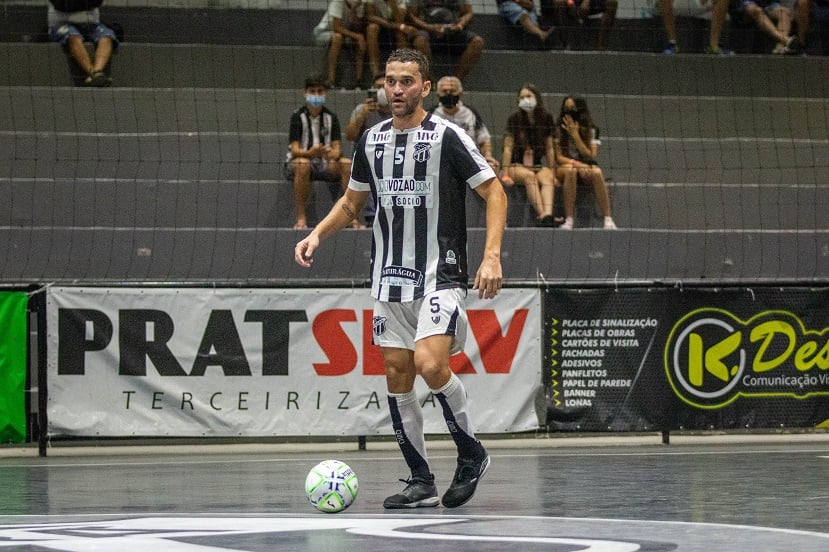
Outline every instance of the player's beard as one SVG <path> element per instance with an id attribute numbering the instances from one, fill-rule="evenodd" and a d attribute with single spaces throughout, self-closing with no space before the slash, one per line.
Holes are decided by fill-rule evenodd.
<path id="1" fill-rule="evenodd" d="M 415 114 L 420 104 L 418 97 L 411 98 L 405 97 L 402 107 L 398 104 L 392 104 L 392 111 L 393 115 L 399 118 L 407 118 Z"/>

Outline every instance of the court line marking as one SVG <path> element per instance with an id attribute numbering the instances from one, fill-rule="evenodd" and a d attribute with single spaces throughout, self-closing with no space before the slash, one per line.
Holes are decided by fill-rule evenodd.
<path id="1" fill-rule="evenodd" d="M 359 451 L 347 451 L 337 450 L 329 453 L 323 451 L 307 452 L 266 452 L 244 453 L 257 455 L 272 454 L 291 454 L 290 458 L 253 458 L 243 459 L 233 458 L 209 460 L 168 460 L 109 462 L 83 462 L 51 463 L 47 459 L 33 458 L 33 463 L 0 463 L 0 468 L 67 468 L 90 467 L 155 466 L 240 464 L 275 463 L 295 463 L 306 459 L 311 460 L 327 455 L 345 458 L 349 461 L 374 462 L 388 462 L 389 456 L 373 456 L 363 457 Z M 766 449 L 739 451 L 734 450 L 724 451 L 658 451 L 636 452 L 602 452 L 598 453 L 576 452 L 549 452 L 500 454 L 490 451 L 491 456 L 496 459 L 547 457 L 603 457 L 706 456 L 779 454 L 794 454 L 803 455 L 818 454 L 818 458 L 829 459 L 829 456 L 819 455 L 827 452 L 826 448 L 820 449 L 800 449 L 772 450 Z M 457 455 L 430 455 L 431 460 L 455 460 Z M 208 454 L 232 455 L 241 453 L 217 452 Z M 170 453 L 159 453 L 159 456 L 188 453 Z M 119 451 L 118 456 L 129 453 Z M 390 455 L 396 451 L 389 450 Z M 53 459 L 62 457 L 49 457 Z"/>
<path id="2" fill-rule="evenodd" d="M 148 512 L 137 514 L 133 513 L 31 514 L 0 515 L 1 520 L 32 519 L 45 520 L 38 525 L 64 525 L 74 523 L 86 523 L 105 522 L 107 517 L 116 520 L 139 520 L 157 518 L 173 520 L 202 519 L 227 519 L 250 520 L 262 517 L 272 519 L 301 519 L 318 520 L 323 519 L 347 524 L 347 520 L 363 520 L 367 519 L 386 520 L 396 520 L 409 524 L 418 524 L 422 521 L 432 523 L 497 520 L 525 520 L 637 525 L 688 526 L 719 528 L 730 528 L 753 531 L 780 533 L 829 539 L 829 533 L 809 530 L 725 523 L 666 520 L 653 520 L 614 518 L 487 514 L 475 515 L 448 514 L 436 516 L 412 516 L 381 514 L 351 514 L 344 512 L 333 515 L 290 512 L 283 513 L 265 512 L 227 513 L 220 512 L 192 513 Z M 19 523 L 0 523 L 0 528 L 15 528 Z M 70 520 L 77 517 L 79 521 L 47 521 L 52 518 Z"/>

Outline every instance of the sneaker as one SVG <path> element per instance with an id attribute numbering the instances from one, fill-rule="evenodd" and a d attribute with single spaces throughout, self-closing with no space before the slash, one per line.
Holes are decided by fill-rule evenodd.
<path id="1" fill-rule="evenodd" d="M 486 472 L 490 464 L 490 457 L 485 449 L 481 444 L 480 451 L 478 458 L 458 458 L 458 464 L 451 485 L 442 498 L 442 503 L 445 507 L 450 508 L 458 507 L 464 504 L 470 500 L 474 494 L 478 483 Z"/>
<path id="2" fill-rule="evenodd" d="M 718 46 L 719 47 L 715 47 L 707 46 L 705 52 L 705 53 L 710 55 L 725 56 L 730 56 L 735 55 L 735 52 L 732 50 Z"/>
<path id="3" fill-rule="evenodd" d="M 574 226 L 573 219 L 572 217 L 567 217 L 563 223 L 558 227 L 561 229 L 568 230 L 572 230 Z"/>
<path id="4" fill-rule="evenodd" d="M 793 35 L 788 38 L 783 53 L 787 55 L 794 55 L 802 53 L 804 49 L 804 45 L 803 44 L 796 35 Z"/>
<path id="5" fill-rule="evenodd" d="M 604 221 L 603 228 L 607 230 L 616 230 L 617 228 L 614 221 L 611 217 L 604 217 Z"/>
<path id="6" fill-rule="evenodd" d="M 676 42 L 671 41 L 663 51 L 663 54 L 668 55 L 673 55 L 678 53 L 679 49 L 676 43 Z"/>
<path id="7" fill-rule="evenodd" d="M 536 227 L 554 227 L 554 219 L 552 215 L 544 215 L 536 220 Z"/>
<path id="8" fill-rule="evenodd" d="M 387 509 L 399 509 L 423 507 L 436 507 L 439 503 L 437 489 L 434 483 L 434 477 L 430 475 L 428 478 L 424 477 L 413 477 L 410 479 L 399 480 L 407 484 L 403 491 L 389 497 L 384 500 L 383 507 Z"/>

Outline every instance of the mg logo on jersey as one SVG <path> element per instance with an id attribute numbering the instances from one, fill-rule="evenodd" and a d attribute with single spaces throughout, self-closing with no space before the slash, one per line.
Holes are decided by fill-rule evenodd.
<path id="1" fill-rule="evenodd" d="M 368 144 L 385 144 L 391 140 L 391 131 L 386 131 L 384 132 L 375 132 L 370 135 L 368 140 Z"/>
<path id="2" fill-rule="evenodd" d="M 386 326 L 387 318 L 382 316 L 375 316 L 372 321 L 373 327 L 373 333 L 378 336 L 382 335 L 386 330 Z"/>
<path id="3" fill-rule="evenodd" d="M 413 159 L 418 162 L 424 162 L 429 160 L 431 156 L 430 150 L 432 145 L 424 143 L 419 143 L 414 145 L 413 152 Z"/>
<path id="4" fill-rule="evenodd" d="M 434 131 L 430 131 L 418 130 L 415 135 L 415 142 L 426 142 L 435 143 L 439 141 L 440 134 Z"/>

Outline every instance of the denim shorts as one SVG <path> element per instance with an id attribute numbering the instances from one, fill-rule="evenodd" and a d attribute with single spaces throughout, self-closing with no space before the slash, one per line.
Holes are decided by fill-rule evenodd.
<path id="1" fill-rule="evenodd" d="M 90 41 L 96 44 L 102 38 L 108 37 L 112 39 L 114 44 L 117 44 L 117 39 L 113 30 L 101 23 L 63 23 L 54 27 L 50 27 L 49 32 L 50 40 L 64 44 L 70 36 L 81 36 L 85 41 Z"/>
<path id="2" fill-rule="evenodd" d="M 536 13 L 533 11 L 529 11 L 521 7 L 518 3 L 511 1 L 505 1 L 498 5 L 498 10 L 501 17 L 505 19 L 514 25 L 517 25 L 519 20 L 524 14 L 528 14 L 533 22 L 537 25 L 538 21 Z"/>

